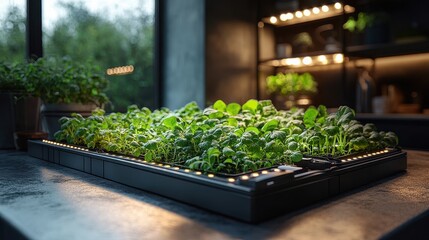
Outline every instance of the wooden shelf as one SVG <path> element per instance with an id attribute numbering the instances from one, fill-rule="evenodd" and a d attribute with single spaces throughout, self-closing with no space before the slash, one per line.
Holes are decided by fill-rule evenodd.
<path id="1" fill-rule="evenodd" d="M 260 65 L 263 65 L 275 67 L 284 67 L 295 68 L 304 67 L 319 66 L 337 64 L 343 63 L 344 59 L 344 55 L 340 52 L 333 53 L 331 52 L 320 51 L 318 52 L 313 52 L 305 54 L 301 54 L 290 57 L 284 58 L 279 58 L 267 59 L 259 62 Z"/>
<path id="2" fill-rule="evenodd" d="M 429 40 L 422 40 L 424 41 L 419 41 L 404 43 L 397 43 L 377 44 L 357 46 L 353 46 L 347 47 L 347 51 L 346 55 L 349 57 L 362 58 L 377 58 L 395 56 L 414 54 L 421 53 L 429 52 Z"/>
<path id="3" fill-rule="evenodd" d="M 316 21 L 329 18 L 336 17 L 346 14 L 352 13 L 356 10 L 354 7 L 347 5 L 344 6 L 339 3 L 334 4 L 326 5 L 305 9 L 300 10 L 293 12 L 287 12 L 277 15 L 262 18 L 262 22 L 276 26 L 287 26 Z"/>

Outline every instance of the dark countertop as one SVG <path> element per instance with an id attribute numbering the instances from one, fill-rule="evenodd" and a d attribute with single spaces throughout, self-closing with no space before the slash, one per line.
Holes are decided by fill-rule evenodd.
<path id="1" fill-rule="evenodd" d="M 380 237 L 421 213 L 429 209 L 429 152 L 408 151 L 408 171 L 385 180 L 309 207 L 257 225 L 253 225 L 237 221 L 159 196 L 87 174 L 30 157 L 20 152 L 0 151 L 0 216 L 13 225 L 25 235 L 33 239 L 238 239 L 374 239 Z"/>

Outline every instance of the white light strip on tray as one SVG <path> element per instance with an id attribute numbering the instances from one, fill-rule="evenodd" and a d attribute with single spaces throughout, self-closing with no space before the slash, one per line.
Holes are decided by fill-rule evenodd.
<path id="1" fill-rule="evenodd" d="M 378 155 L 385 153 L 387 153 L 390 151 L 387 149 L 383 150 L 382 150 L 375 152 L 369 153 L 361 155 L 358 155 L 353 157 L 349 157 L 347 158 L 341 159 L 341 162 L 348 162 L 361 159 L 370 157 Z"/>
<path id="2" fill-rule="evenodd" d="M 198 171 L 193 171 L 189 169 L 183 169 L 183 170 L 178 167 L 172 167 L 171 165 L 159 163 L 152 162 L 148 162 L 145 160 L 129 157 L 127 156 L 117 155 L 109 153 L 105 153 L 105 155 L 124 159 L 129 160 L 139 161 L 152 166 L 183 172 L 190 174 L 211 178 L 215 178 L 217 176 L 212 173 L 203 174 L 202 172 Z M 245 181 L 251 178 L 255 178 L 269 173 L 270 172 L 284 172 L 289 170 L 282 169 L 275 167 L 267 170 L 256 171 L 249 174 L 245 174 L 240 176 L 240 180 L 244 180 Z M 42 140 L 43 143 L 49 144 L 62 147 L 88 152 L 90 149 L 78 147 L 62 143 L 46 140 Z M 236 183 L 237 178 L 232 177 L 226 178 L 219 177 L 216 179 L 226 181 L 230 183 Z"/>

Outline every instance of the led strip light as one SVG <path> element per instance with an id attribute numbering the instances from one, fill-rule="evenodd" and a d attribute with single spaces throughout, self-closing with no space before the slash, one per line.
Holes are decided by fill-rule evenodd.
<path id="1" fill-rule="evenodd" d="M 297 57 L 291 58 L 287 58 L 271 60 L 262 62 L 263 64 L 275 67 L 285 67 L 294 68 L 310 66 L 325 65 L 337 63 L 343 63 L 344 61 L 344 55 L 341 53 L 332 53 L 334 54 L 329 54 L 314 56 Z"/>
<path id="2" fill-rule="evenodd" d="M 289 12 L 280 14 L 280 15 L 263 18 L 262 22 L 272 24 L 278 26 L 290 25 L 305 22 L 336 16 L 343 14 L 343 9 L 345 13 L 353 13 L 355 10 L 355 8 L 349 5 L 343 5 L 338 2 L 334 4 L 325 5 L 308 9 L 299 10 L 294 12 Z M 264 24 L 263 23 L 259 23 L 258 26 L 263 28 Z"/>
<path id="3" fill-rule="evenodd" d="M 119 155 L 112 154 L 108 153 L 103 153 L 106 155 L 127 160 L 132 160 L 141 162 L 149 165 L 166 169 L 178 171 L 183 172 L 190 174 L 208 178 L 215 179 L 221 181 L 226 181 L 230 183 L 236 183 L 238 179 L 241 181 L 246 181 L 252 178 L 256 178 L 262 175 L 266 175 L 270 172 L 283 172 L 292 171 L 282 169 L 279 167 L 272 168 L 268 170 L 256 171 L 248 174 L 244 174 L 238 177 L 230 177 L 226 178 L 218 176 L 214 174 L 210 173 L 205 174 L 200 171 L 195 171 L 188 169 L 181 169 L 180 167 L 174 166 L 174 167 L 168 164 L 157 163 L 153 162 L 148 162 L 144 160 L 136 158 Z M 390 152 L 386 149 L 380 151 L 352 157 L 348 158 L 341 159 L 342 163 L 360 159 L 378 155 Z M 47 140 L 42 140 L 43 143 L 49 144 L 53 145 L 81 151 L 89 152 L 90 150 L 86 148 L 83 148 L 70 145 Z"/>

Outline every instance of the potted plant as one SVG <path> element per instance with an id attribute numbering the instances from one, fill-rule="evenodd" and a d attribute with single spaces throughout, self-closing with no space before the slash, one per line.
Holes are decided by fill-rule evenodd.
<path id="1" fill-rule="evenodd" d="M 303 106 L 310 105 L 311 103 L 310 95 L 317 92 L 317 83 L 314 78 L 310 73 L 306 72 L 302 74 L 296 73 L 279 73 L 275 75 L 268 76 L 266 80 L 267 92 L 274 96 L 277 105 L 282 105 L 278 103 L 281 102 L 288 108 L 291 108 L 295 106 Z"/>
<path id="2" fill-rule="evenodd" d="M 39 132 L 39 112 L 40 100 L 35 91 L 35 82 L 32 80 L 38 77 L 39 71 L 34 67 L 33 63 L 16 63 L 0 62 L 0 109 L 3 114 L 3 120 L 0 129 L 0 148 L 10 148 L 14 146 L 19 150 L 26 150 L 26 139 L 38 139 L 46 137 L 45 133 Z"/>
<path id="3" fill-rule="evenodd" d="M 59 119 L 64 116 L 69 116 L 73 113 L 78 113 L 84 116 L 90 115 L 93 110 L 98 107 L 103 107 L 103 104 L 108 103 L 108 98 L 105 93 L 108 83 L 103 71 L 97 66 L 90 63 L 81 63 L 75 62 L 68 58 L 50 58 L 48 59 L 42 59 L 38 60 L 40 67 L 44 69 L 44 75 L 39 77 L 36 82 L 36 91 L 43 101 L 41 108 L 42 122 L 42 128 L 49 133 L 49 138 L 52 139 L 56 131 L 60 129 Z"/>
<path id="4" fill-rule="evenodd" d="M 359 12 L 356 18 L 352 16 L 343 24 L 343 29 L 348 30 L 349 34 L 349 41 L 350 45 L 370 44 L 384 43 L 390 41 L 390 31 L 388 23 L 389 18 L 387 14 L 382 12 L 375 12 L 371 13 Z"/>

